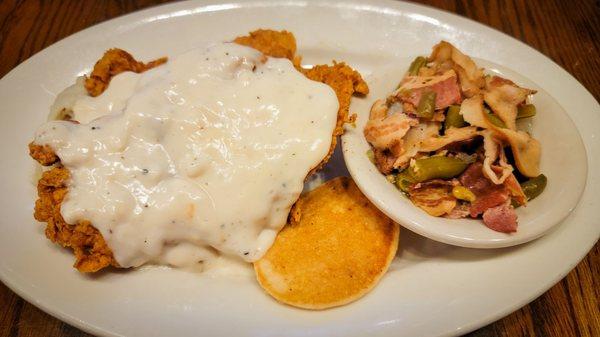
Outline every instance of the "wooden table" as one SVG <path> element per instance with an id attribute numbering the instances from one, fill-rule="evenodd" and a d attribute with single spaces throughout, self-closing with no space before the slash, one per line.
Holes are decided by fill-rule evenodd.
<path id="1" fill-rule="evenodd" d="M 600 2 L 591 0 L 572 1 L 552 0 L 515 0 L 497 1 L 457 0 L 452 1 L 436 0 L 426 0 L 420 2 L 465 16 L 502 31 L 528 44 L 545 54 L 568 71 L 588 89 L 596 99 L 600 101 Z M 1 0 L 0 8 L 0 77 L 37 52 L 58 40 L 94 24 L 140 9 L 165 2 L 164 0 L 108 1 L 82 0 L 53 0 L 47 1 L 25 0 Z M 560 282 L 543 295 L 525 307 L 502 319 L 468 335 L 470 336 L 600 336 L 600 246 L 597 242 L 594 248 L 578 266 Z M 20 298 L 0 283 L 0 336 L 80 336 L 86 334 L 46 314 Z"/>

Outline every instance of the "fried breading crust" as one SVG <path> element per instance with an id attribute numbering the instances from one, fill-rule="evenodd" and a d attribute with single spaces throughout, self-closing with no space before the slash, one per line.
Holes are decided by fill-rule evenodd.
<path id="1" fill-rule="evenodd" d="M 111 78 L 123 72 L 130 71 L 140 73 L 163 64 L 168 61 L 166 57 L 160 58 L 147 63 L 139 62 L 130 54 L 123 50 L 117 48 L 113 48 L 105 52 L 101 59 L 97 61 L 91 74 L 85 81 L 85 88 L 90 96 L 95 97 L 101 94 L 108 86 Z"/>
<path id="2" fill-rule="evenodd" d="M 58 157 L 53 151 L 49 145 L 38 145 L 33 143 L 29 143 L 29 153 L 32 158 L 37 161 L 44 166 L 49 166 L 59 161 Z"/>
<path id="3" fill-rule="evenodd" d="M 233 42 L 256 49 L 268 56 L 279 58 L 286 58 L 293 61 L 296 53 L 296 41 L 294 35 L 290 32 L 284 30 L 280 31 L 268 30 L 264 29 L 260 29 L 249 33 L 249 35 L 236 37 Z"/>
<path id="4" fill-rule="evenodd" d="M 318 65 L 308 69 L 299 69 L 306 77 L 312 80 L 324 83 L 331 87 L 335 92 L 339 102 L 339 107 L 336 127 L 332 136 L 332 141 L 329 152 L 319 165 L 312 170 L 311 174 L 324 166 L 332 155 L 337 143 L 337 137 L 344 133 L 343 125 L 352 120 L 349 116 L 349 110 L 351 98 L 355 93 L 363 95 L 368 94 L 369 89 L 366 83 L 358 72 L 343 62 L 335 62 L 334 60 L 333 65 Z"/>
<path id="5" fill-rule="evenodd" d="M 38 221 L 47 222 L 46 235 L 51 241 L 73 249 L 76 259 L 74 266 L 81 272 L 94 272 L 111 265 L 119 267 L 111 251 L 99 231 L 88 221 L 81 221 L 76 225 L 66 224 L 60 213 L 61 204 L 67 192 L 66 183 L 70 174 L 66 168 L 56 167 L 44 173 L 38 184 L 38 199 L 35 206 L 35 217 Z M 234 42 L 254 48 L 271 57 L 284 57 L 292 60 L 297 69 L 313 80 L 327 84 L 334 90 L 339 102 L 338 118 L 329 153 L 317 167 L 313 168 L 309 175 L 318 170 L 327 162 L 334 150 L 338 136 L 343 133 L 343 124 L 348 121 L 348 112 L 351 98 L 354 93 L 367 94 L 369 90 L 359 73 L 344 63 L 317 66 L 311 69 L 301 69 L 300 64 L 301 58 L 296 55 L 296 42 L 292 33 L 286 31 L 256 30 L 245 36 L 237 37 Z M 142 72 L 167 62 L 167 58 L 161 58 L 145 64 L 137 61 L 127 52 L 115 48 L 107 51 L 95 65 L 90 77 L 86 78 L 85 86 L 90 96 L 99 96 L 108 86 L 111 78 L 125 71 Z M 29 148 L 31 157 L 44 166 L 60 164 L 59 159 L 49 146 L 30 143 Z"/>
<path id="6" fill-rule="evenodd" d="M 34 216 L 36 220 L 48 223 L 45 232 L 48 239 L 65 247 L 72 248 L 76 258 L 74 266 L 81 272 L 95 272 L 110 265 L 119 267 L 104 239 L 98 230 L 92 226 L 89 221 L 81 221 L 74 225 L 67 224 L 62 217 L 60 210 L 62 202 L 68 192 L 66 183 L 69 178 L 69 171 L 63 167 L 56 167 L 44 172 L 38 183 L 37 189 L 39 198 L 36 202 Z"/>

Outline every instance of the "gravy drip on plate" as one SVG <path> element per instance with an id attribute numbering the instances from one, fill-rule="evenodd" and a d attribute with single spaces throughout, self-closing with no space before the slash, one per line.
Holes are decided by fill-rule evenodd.
<path id="1" fill-rule="evenodd" d="M 61 214 L 69 224 L 88 219 L 103 235 L 119 264 L 124 267 L 139 266 L 147 262 L 185 267 L 213 260 L 220 255 L 235 256 L 249 262 L 259 259 L 271 245 L 278 231 L 286 222 L 289 211 L 301 192 L 306 175 L 328 152 L 337 117 L 338 102 L 332 89 L 323 84 L 309 80 L 296 70 L 288 59 L 267 58 L 254 49 L 230 43 L 223 43 L 191 51 L 172 59 L 165 65 L 140 74 L 124 73 L 113 78 L 107 91 L 95 98 L 84 96 L 71 99 L 72 119 L 81 122 L 53 121 L 40 126 L 34 143 L 50 145 L 71 173 L 69 192 L 62 205 Z"/>

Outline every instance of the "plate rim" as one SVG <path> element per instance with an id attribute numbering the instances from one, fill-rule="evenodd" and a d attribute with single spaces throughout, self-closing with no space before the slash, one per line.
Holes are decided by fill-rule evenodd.
<path id="1" fill-rule="evenodd" d="M 260 7 L 268 3 L 272 6 L 288 6 L 295 4 L 314 5 L 316 1 L 287 1 L 283 0 L 268 2 L 239 1 L 229 2 L 222 0 L 215 1 L 187 1 L 156 6 L 127 14 L 96 24 L 64 38 L 45 48 L 22 62 L 1 78 L 0 82 L 9 81 L 22 68 L 33 60 L 42 57 L 50 50 L 58 48 L 72 40 L 92 33 L 117 22 L 140 21 L 131 19 L 137 17 L 142 18 L 153 12 L 159 13 L 168 12 L 177 8 L 200 7 L 210 6 L 214 4 L 238 4 L 242 7 Z M 550 62 L 554 68 L 570 79 L 576 90 L 586 94 L 598 105 L 598 103 L 588 90 L 571 75 L 551 59 L 526 44 L 507 34 L 475 21 L 447 11 L 423 5 L 410 3 L 400 3 L 390 0 L 372 0 L 367 3 L 376 4 L 376 8 L 382 9 L 391 8 L 397 9 L 402 6 L 407 6 L 417 12 L 425 12 L 429 13 L 441 12 L 452 17 L 459 22 L 473 25 L 496 34 L 500 33 L 518 43 L 532 52 Z M 0 280 L 21 297 L 47 313 L 84 331 L 96 334 L 107 335 L 120 335 L 112 331 L 90 324 L 64 312 L 43 301 L 39 301 L 25 293 L 25 289 L 18 286 L 15 278 L 9 278 L 6 270 L 0 267 Z M 588 246 L 585 251 L 554 279 L 547 282 L 539 291 L 528 298 L 491 314 L 487 318 L 478 320 L 472 323 L 464 325 L 459 329 L 443 335 L 451 335 L 469 332 L 498 319 L 528 303 L 534 298 L 545 292 L 553 285 L 559 281 L 566 275 L 583 259 L 598 240 L 597 239 Z M 353 1 L 348 2 L 348 6 L 355 8 L 362 6 L 365 2 Z M 323 5 L 331 5 L 335 2 L 329 0 L 319 3 Z M 587 154 L 588 145 L 584 142 Z M 583 192 L 588 189 L 587 183 Z M 592 170 L 588 170 L 588 181 L 589 175 Z"/>

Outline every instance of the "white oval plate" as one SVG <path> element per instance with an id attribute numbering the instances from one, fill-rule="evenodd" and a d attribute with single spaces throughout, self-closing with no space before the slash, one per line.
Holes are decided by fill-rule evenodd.
<path id="1" fill-rule="evenodd" d="M 274 2 L 183 2 L 150 9 L 118 18 L 83 31 L 57 43 L 29 59 L 0 80 L 0 138 L 2 145 L 0 211 L 0 279 L 30 302 L 57 317 L 94 334 L 109 335 L 302 336 L 433 336 L 462 334 L 504 316 L 538 296 L 570 271 L 600 236 L 600 200 L 593 195 L 600 187 L 600 106 L 585 89 L 562 69 L 534 50 L 507 36 L 463 18 L 422 6 L 390 1 L 359 2 L 291 1 Z M 294 32 L 306 63 L 326 62 L 333 58 L 347 61 L 368 76 L 373 65 L 410 55 L 427 54 L 433 44 L 442 38 L 452 41 L 469 54 L 507 66 L 544 88 L 570 114 L 586 146 L 589 168 L 586 188 L 578 206 L 562 223 L 541 239 L 515 247 L 492 250 L 476 250 L 445 245 L 405 231 L 401 233 L 401 247 L 390 271 L 370 294 L 350 305 L 326 311 L 314 312 L 295 309 L 278 304 L 263 293 L 251 276 L 236 278 L 195 274 L 166 268 L 148 268 L 127 272 L 110 272 L 92 276 L 80 275 L 71 267 L 73 256 L 44 239 L 43 226 L 32 220 L 32 211 L 35 189 L 31 184 L 34 167 L 26 148 L 37 125 L 44 121 L 55 94 L 73 82 L 76 76 L 87 72 L 104 50 L 116 46 L 124 48 L 143 59 L 175 54 L 210 41 L 229 39 L 259 27 L 285 28 Z M 324 172 L 329 176 L 346 172 L 338 152 L 335 160 Z"/>
<path id="2" fill-rule="evenodd" d="M 518 84 L 538 91 L 531 100 L 537 107 L 538 115 L 532 118 L 519 121 L 519 127 L 531 132 L 542 144 L 541 170 L 548 178 L 548 184 L 544 192 L 526 206 L 517 209 L 519 225 L 517 233 L 507 234 L 494 231 L 486 227 L 480 219 L 448 219 L 430 216 L 416 206 L 390 183 L 385 178 L 368 159 L 366 152 L 370 147 L 362 132 L 368 119 L 370 107 L 375 100 L 386 97 L 396 87 L 415 55 L 411 57 L 395 59 L 387 64 L 376 64 L 367 80 L 371 90 L 369 97 L 363 100 L 355 100 L 351 108 L 357 115 L 356 128 L 348 127 L 342 138 L 343 154 L 350 173 L 364 194 L 386 214 L 404 227 L 434 240 L 463 247 L 480 248 L 496 248 L 513 246 L 536 239 L 561 222 L 575 207 L 584 189 L 587 175 L 587 160 L 584 145 L 575 125 L 561 106 L 544 90 L 523 76 L 507 68 L 488 61 L 474 59 L 479 67 L 484 67 L 489 74 L 495 74 L 513 80 Z M 409 54 L 411 49 L 405 49 Z"/>

